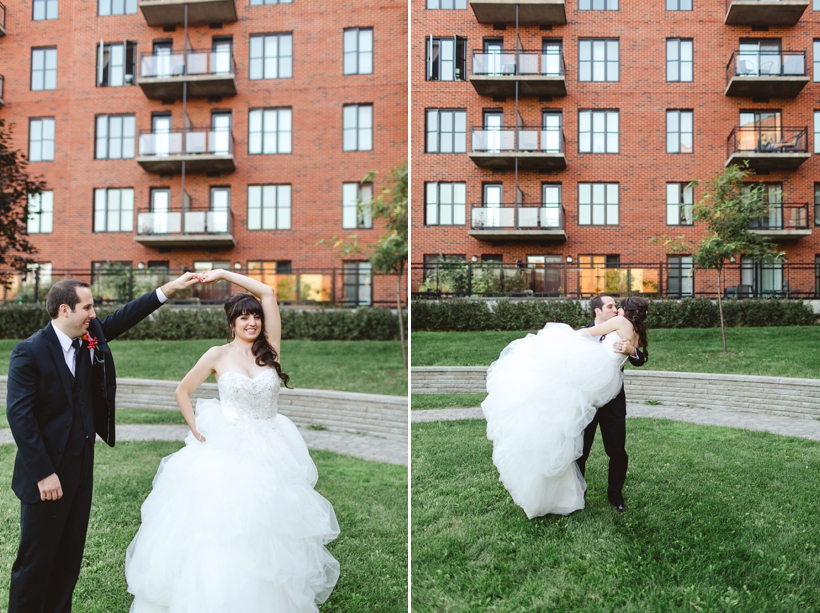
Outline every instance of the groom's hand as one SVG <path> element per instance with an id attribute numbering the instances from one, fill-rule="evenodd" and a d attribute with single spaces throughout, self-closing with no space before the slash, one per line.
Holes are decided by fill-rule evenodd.
<path id="1" fill-rule="evenodd" d="M 619 341 L 613 344 L 613 348 L 620 353 L 632 356 L 636 355 L 636 350 L 634 346 L 628 341 Z"/>
<path id="2" fill-rule="evenodd" d="M 200 282 L 201 277 L 199 274 L 192 272 L 187 272 L 180 277 L 163 285 L 160 289 L 165 296 L 169 297 L 175 292 L 189 287 Z"/>
<path id="3" fill-rule="evenodd" d="M 55 472 L 37 483 L 40 493 L 42 501 L 46 501 L 57 500 L 61 498 L 63 494 L 59 478 Z"/>

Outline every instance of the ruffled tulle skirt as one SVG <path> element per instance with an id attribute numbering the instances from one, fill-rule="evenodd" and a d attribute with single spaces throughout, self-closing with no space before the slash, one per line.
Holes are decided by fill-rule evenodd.
<path id="1" fill-rule="evenodd" d="M 339 564 L 323 546 L 340 533 L 332 505 L 313 489 L 318 474 L 297 428 L 282 414 L 272 419 L 239 418 L 231 408 L 221 406 L 218 400 L 200 400 L 197 406 L 197 427 L 207 440 L 202 444 L 189 435 L 182 450 L 161 460 L 152 491 L 142 506 L 142 526 L 126 552 L 127 590 L 135 596 L 130 613 L 212 613 L 313 612 L 328 597 L 339 576 Z"/>
<path id="2" fill-rule="evenodd" d="M 586 484 L 575 461 L 583 452 L 583 430 L 593 419 L 597 408 L 614 398 L 622 385 L 620 365 L 598 341 L 564 324 L 549 323 L 537 333 L 512 341 L 490 367 L 487 376 L 487 397 L 481 405 L 487 422 L 487 436 L 493 443 L 493 461 L 499 472 L 501 480 L 517 505 L 521 506 L 529 518 L 549 514 L 567 514 L 583 508 Z"/>

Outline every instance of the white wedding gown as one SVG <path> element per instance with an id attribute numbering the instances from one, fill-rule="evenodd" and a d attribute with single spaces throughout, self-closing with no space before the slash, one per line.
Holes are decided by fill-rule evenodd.
<path id="1" fill-rule="evenodd" d="M 340 533 L 332 505 L 313 489 L 318 476 L 303 439 L 292 421 L 276 412 L 281 380 L 272 368 L 253 378 L 227 371 L 217 380 L 221 400 L 199 400 L 196 409 L 197 427 L 207 441 L 199 442 L 190 434 L 181 450 L 161 460 L 151 492 L 142 507 L 142 525 L 127 550 L 125 571 L 129 592 L 135 596 L 130 613 L 221 613 L 316 612 L 331 592 L 339 576 L 339 564 L 323 546 Z"/>
<path id="2" fill-rule="evenodd" d="M 602 342 L 565 324 L 548 323 L 541 331 L 509 343 L 487 372 L 487 396 L 481 406 L 487 422 L 487 436 L 493 443 L 493 461 L 499 472 L 501 480 L 517 505 L 521 506 L 529 518 L 549 514 L 568 514 L 583 508 L 586 484 L 575 461 L 583 452 L 583 430 L 593 419 L 597 408 L 614 398 L 621 389 L 623 378 L 622 367 L 628 356 L 614 352 L 613 344 L 621 339 L 615 331 L 607 335 Z"/>

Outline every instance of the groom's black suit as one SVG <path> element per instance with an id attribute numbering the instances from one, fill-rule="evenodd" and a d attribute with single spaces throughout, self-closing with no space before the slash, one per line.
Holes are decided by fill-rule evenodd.
<path id="1" fill-rule="evenodd" d="M 582 456 L 576 461 L 581 473 L 585 476 L 585 465 L 590 453 L 598 425 L 600 425 L 605 451 L 609 458 L 608 487 L 607 493 L 610 502 L 617 505 L 623 503 L 622 489 L 624 484 L 628 466 L 628 457 L 625 450 L 626 426 L 626 400 L 623 385 L 617 395 L 609 402 L 598 409 L 595 416 L 584 432 L 584 444 Z M 641 350 L 636 350 L 638 358 L 628 357 L 630 363 L 637 367 L 642 366 L 646 360 Z M 594 326 L 594 322 L 583 327 L 588 328 Z"/>
<path id="2" fill-rule="evenodd" d="M 7 417 L 18 448 L 11 487 L 21 501 L 21 539 L 17 557 L 12 568 L 9 613 L 60 613 L 70 611 L 72 595 L 80 570 L 91 505 L 95 432 L 111 447 L 115 441 L 114 419 L 116 382 L 113 358 L 107 342 L 121 335 L 162 305 L 155 291 L 134 300 L 102 321 L 90 320 L 88 334 L 98 340 L 92 363 L 87 342 L 76 352 L 75 376 L 65 362 L 64 352 L 52 323 L 17 345 L 11 355 L 7 388 Z M 63 493 L 59 500 L 41 501 L 37 482 L 54 473 L 58 475 Z"/>

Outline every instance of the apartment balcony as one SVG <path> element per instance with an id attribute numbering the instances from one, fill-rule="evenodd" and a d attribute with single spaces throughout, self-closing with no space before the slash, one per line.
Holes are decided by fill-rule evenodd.
<path id="1" fill-rule="evenodd" d="M 513 169 L 518 161 L 518 169 L 564 170 L 567 166 L 565 152 L 565 140 L 561 130 L 516 128 L 472 128 L 470 157 L 478 167 L 489 169 Z"/>
<path id="2" fill-rule="evenodd" d="M 517 85 L 519 97 L 533 96 L 544 97 L 567 96 L 566 70 L 562 55 L 558 52 L 527 51 L 492 53 L 474 50 L 472 60 L 472 70 L 470 81 L 478 94 L 484 96 L 498 96 L 515 97 Z"/>
<path id="3" fill-rule="evenodd" d="M 810 0 L 726 0 L 727 13 L 724 22 L 727 25 L 751 26 L 758 25 L 764 25 L 776 27 L 793 26 L 797 24 L 810 3 Z"/>
<path id="4" fill-rule="evenodd" d="M 153 132 L 139 132 L 139 152 L 137 161 L 143 169 L 150 173 L 175 174 L 180 173 L 184 161 L 187 173 L 226 172 L 233 172 L 236 168 L 234 156 L 234 140 L 230 130 L 202 130 L 190 129 L 185 131 Z"/>
<path id="5" fill-rule="evenodd" d="M 152 211 L 137 212 L 137 233 L 133 240 L 147 247 L 159 248 L 180 247 L 203 248 L 217 248 L 234 247 L 236 242 L 232 234 L 232 212 L 227 210 L 216 211 L 206 210 L 188 210 L 185 208 L 160 212 Z"/>
<path id="6" fill-rule="evenodd" d="M 567 25 L 566 8 L 566 2 L 562 0 L 470 0 L 470 4 L 479 23 L 486 24 L 516 24 L 516 8 L 518 11 L 518 25 Z"/>
<path id="7" fill-rule="evenodd" d="M 810 223 L 808 203 L 772 203 L 769 209 L 769 215 L 753 222 L 750 229 L 757 234 L 768 237 L 778 243 L 799 241 L 803 237 L 811 236 L 812 230 Z"/>
<path id="8" fill-rule="evenodd" d="M 4 75 L 0 74 L 0 106 L 4 106 L 5 105 L 4 96 Z"/>
<path id="9" fill-rule="evenodd" d="M 183 26 L 185 17 L 185 6 L 188 5 L 188 25 L 229 23 L 237 21 L 237 14 L 235 0 L 139 0 L 139 6 L 149 26 Z"/>
<path id="10" fill-rule="evenodd" d="M 483 204 L 471 204 L 471 214 L 469 235 L 481 240 L 491 241 L 496 240 L 524 242 L 533 241 L 541 243 L 566 241 L 567 237 L 564 227 L 564 212 L 562 206 L 540 206 L 542 205 L 507 203 L 494 205 Z"/>
<path id="11" fill-rule="evenodd" d="M 796 97 L 809 82 L 805 51 L 757 52 L 734 51 L 726 69 L 726 96 L 792 98 Z"/>
<path id="12" fill-rule="evenodd" d="M 234 58 L 229 51 L 192 50 L 185 53 L 178 53 L 167 55 L 142 54 L 140 64 L 140 77 L 138 83 L 147 98 L 156 100 L 179 99 L 183 97 L 183 86 L 187 83 L 187 98 L 198 98 L 227 97 L 236 95 L 236 72 Z"/>
<path id="13" fill-rule="evenodd" d="M 727 140 L 727 159 L 725 167 L 733 164 L 742 165 L 748 160 L 749 167 L 758 172 L 781 171 L 795 170 L 812 156 L 808 151 L 808 127 L 789 128 L 785 127 L 771 128 L 742 126 L 733 128 Z"/>
<path id="14" fill-rule="evenodd" d="M 6 8 L 4 4 L 0 1 L 0 36 L 6 36 Z"/>

